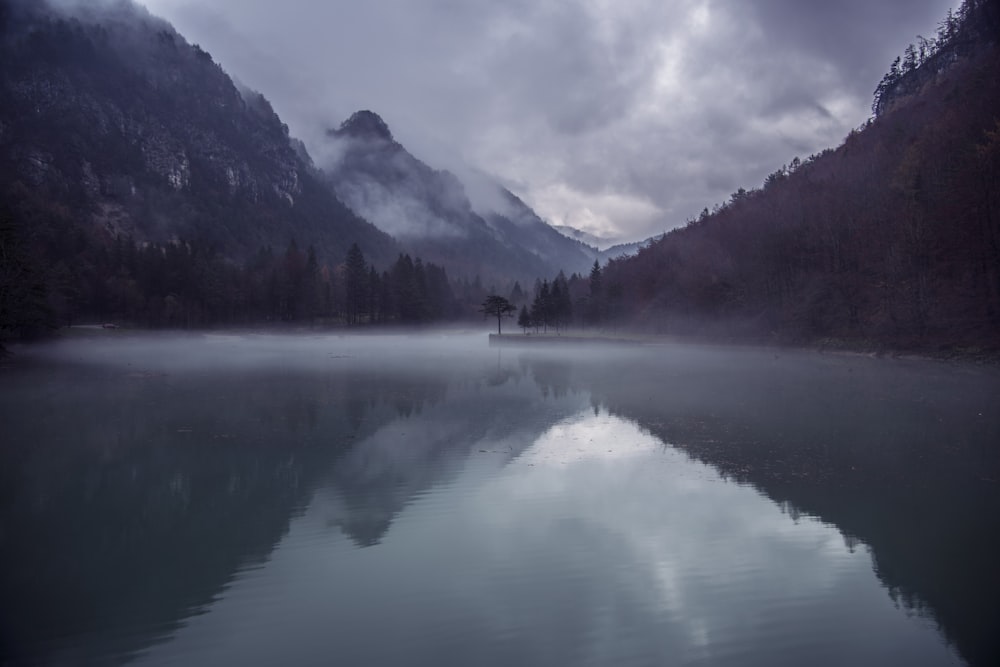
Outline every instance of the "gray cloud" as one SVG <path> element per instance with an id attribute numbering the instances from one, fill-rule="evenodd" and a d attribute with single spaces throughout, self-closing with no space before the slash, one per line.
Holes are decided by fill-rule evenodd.
<path id="1" fill-rule="evenodd" d="M 313 150 L 319 150 L 324 132 L 360 108 L 374 109 L 387 121 L 399 141 L 431 166 L 462 172 L 461 163 L 492 174 L 550 221 L 633 240 L 674 227 L 741 187 L 753 187 L 782 164 L 835 145 L 867 118 L 872 91 L 891 61 L 918 34 L 930 35 L 954 0 L 844 0 L 819 4 L 785 0 L 627 0 L 505 0 L 386 0 L 358 3 L 293 0 L 281 4 L 262 0 L 142 0 L 151 11 L 168 19 L 190 40 L 201 44 L 232 74 L 265 94 L 292 129 Z"/>

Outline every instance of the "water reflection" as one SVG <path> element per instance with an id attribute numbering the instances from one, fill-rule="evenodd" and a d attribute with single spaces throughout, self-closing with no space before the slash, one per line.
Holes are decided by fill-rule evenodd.
<path id="1" fill-rule="evenodd" d="M 756 664 L 893 660 L 937 665 L 957 660 L 931 626 L 935 618 L 966 660 L 993 665 L 996 534 L 990 522 L 999 503 L 995 486 L 969 481 L 996 476 L 996 375 L 937 367 L 717 349 L 620 350 L 597 356 L 488 350 L 482 340 L 316 339 L 292 346 L 278 337 L 212 338 L 90 349 L 58 349 L 9 374 L 0 388 L 0 409 L 6 433 L 0 471 L 2 656 L 12 664 L 145 662 L 149 664 L 290 663 L 523 664 Z"/>
<path id="2" fill-rule="evenodd" d="M 574 373 L 569 385 L 591 392 L 592 403 L 631 420 L 737 482 L 752 484 L 792 514 L 810 513 L 838 526 L 849 544 L 871 544 L 873 567 L 893 599 L 910 610 L 932 616 L 970 664 L 992 665 L 1000 661 L 1000 645 L 995 636 L 1000 617 L 995 601 L 1000 591 L 1000 578 L 993 564 L 1000 555 L 1000 535 L 992 518 L 1000 508 L 1000 460 L 994 446 L 1000 439 L 1000 384 L 993 369 L 759 350 L 665 346 L 658 354 L 619 355 L 580 362 L 564 357 Z"/>
<path id="3" fill-rule="evenodd" d="M 212 605 L 237 572 L 262 564 L 319 487 L 341 499 L 341 511 L 329 520 L 362 546 L 378 544 L 397 512 L 416 494 L 453 474 L 480 439 L 493 438 L 506 461 L 530 443 L 534 421 L 571 408 L 536 401 L 537 392 L 489 386 L 489 367 L 479 355 L 441 367 L 436 349 L 407 357 L 394 340 L 341 349 L 349 354 L 326 354 L 338 341 L 321 340 L 296 353 L 283 351 L 284 341 L 256 340 L 251 359 L 242 345 L 211 337 L 206 340 L 138 340 L 117 345 L 77 348 L 58 346 L 27 367 L 13 369 L 0 389 L 0 421 L 6 427 L 0 472 L 4 501 L 0 510 L 0 551 L 3 555 L 0 658 L 13 664 L 115 662 L 170 635 L 185 618 Z M 490 412 L 473 407 L 489 400 Z"/>
<path id="4" fill-rule="evenodd" d="M 409 505 L 376 551 L 347 549 L 338 533 L 327 528 L 331 499 L 321 494 L 292 528 L 265 568 L 245 576 L 205 615 L 191 620 L 172 642 L 144 656 L 137 664 L 272 664 L 278 660 L 300 664 L 609 664 L 865 664 L 877 659 L 902 664 L 948 664 L 958 660 L 924 621 L 899 613 L 878 586 L 866 555 L 849 549 L 836 529 L 810 517 L 795 521 L 752 488 L 725 483 L 710 467 L 696 463 L 623 419 L 593 415 L 589 409 L 556 422 L 503 470 L 470 464 L 451 484 L 438 486 Z"/>
<path id="5" fill-rule="evenodd" d="M 993 519 L 1000 511 L 1000 460 L 994 446 L 1000 439 L 1000 385 L 994 371 L 945 365 L 705 348 L 661 360 L 652 373 L 649 361 L 616 364 L 616 370 L 630 378 L 629 383 L 609 382 L 599 366 L 578 369 L 581 384 L 591 387 L 602 404 L 735 480 L 755 486 L 773 500 L 836 525 L 850 542 L 865 542 L 871 549 L 873 568 L 894 600 L 914 611 L 932 616 L 970 664 L 990 665 L 1000 663 L 1000 648 L 995 629 L 1000 626 L 1000 577 L 994 563 L 1000 558 L 1000 534 Z"/>

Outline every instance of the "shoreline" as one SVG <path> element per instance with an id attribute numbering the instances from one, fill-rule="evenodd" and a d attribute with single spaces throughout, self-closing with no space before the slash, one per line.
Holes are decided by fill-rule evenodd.
<path id="1" fill-rule="evenodd" d="M 488 341 L 490 346 L 527 345 L 585 344 L 616 345 L 638 346 L 653 345 L 671 341 L 656 341 L 637 338 L 598 336 L 567 335 L 557 334 L 496 334 L 490 333 Z"/>
<path id="2" fill-rule="evenodd" d="M 792 351 L 808 351 L 826 355 L 866 357 L 876 359 L 948 362 L 1000 367 L 1000 350 L 944 346 L 892 348 L 878 345 L 870 341 L 852 341 L 827 339 L 805 342 L 687 336 L 622 331 L 608 334 L 572 331 L 556 333 L 488 333 L 488 347 L 538 347 L 579 346 L 588 345 L 638 348 L 668 345 L 700 345 L 742 347 Z M 324 335 L 347 336 L 440 335 L 482 332 L 480 328 L 466 324 L 438 327 L 346 327 L 257 325 L 194 329 L 153 329 L 123 326 L 105 327 L 99 324 L 86 324 L 60 328 L 35 341 L 7 341 L 0 348 L 0 361 L 11 362 L 19 350 L 48 342 L 78 338 L 126 338 L 160 334 L 189 335 Z"/>
<path id="3" fill-rule="evenodd" d="M 989 366 L 1000 366 L 1000 350 L 986 350 L 978 348 L 901 348 L 879 347 L 869 342 L 852 344 L 848 341 L 824 339 L 811 342 L 784 342 L 748 339 L 719 339 L 657 334 L 625 333 L 613 335 L 581 335 L 560 333 L 498 334 L 490 333 L 489 346 L 553 346 L 561 343 L 570 345 L 583 344 L 646 347 L 662 345 L 711 345 L 811 352 L 827 355 L 879 359 L 965 363 Z"/>

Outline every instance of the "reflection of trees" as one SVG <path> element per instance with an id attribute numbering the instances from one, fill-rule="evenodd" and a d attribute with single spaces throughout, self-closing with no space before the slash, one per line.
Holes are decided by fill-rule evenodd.
<path id="1" fill-rule="evenodd" d="M 149 375 L 66 377 L 62 383 L 0 395 L 0 421 L 5 425 L 4 447 L 0 452 L 0 548 L 4 566 L 0 576 L 0 662 L 57 661 L 49 648 L 57 637 L 86 638 L 80 661 L 114 662 L 168 635 L 185 616 L 210 603 L 239 569 L 266 558 L 319 481 L 352 446 L 401 414 L 416 414 L 445 395 L 447 380 L 416 375 L 347 373 L 315 374 L 234 373 L 210 379 Z"/>
<path id="2" fill-rule="evenodd" d="M 266 559 L 317 488 L 329 488 L 345 509 L 334 522 L 361 547 L 377 543 L 412 497 L 449 478 L 484 439 L 502 439 L 509 447 L 504 460 L 518 455 L 559 413 L 510 380 L 499 382 L 491 369 L 411 365 L 405 368 L 347 363 L 324 372 L 214 372 L 211 376 L 135 374 L 75 368 L 43 383 L 12 383 L 0 389 L 0 423 L 4 423 L 4 446 L 0 451 L 0 535 L 0 662 L 60 661 L 55 644 L 78 645 L 79 662 L 118 662 L 168 636 L 186 617 L 211 603 L 243 567 Z"/>
<path id="3" fill-rule="evenodd" d="M 115 660 L 168 634 L 182 618 L 210 602 L 239 568 L 264 559 L 287 529 L 290 516 L 307 499 L 313 471 L 337 455 L 348 429 L 337 415 L 321 415 L 318 406 L 328 388 L 294 378 L 248 377 L 200 383 L 164 378 L 88 379 L 85 386 L 68 385 L 59 388 L 58 420 L 44 419 L 57 407 L 43 396 L 27 396 L 16 405 L 24 414 L 4 422 L 12 426 L 10 445 L 22 453 L 3 479 L 9 500 L 0 511 L 5 570 L 0 580 L 5 642 L 15 662 L 41 659 L 35 652 L 57 637 L 88 636 L 81 662 Z M 307 446 L 317 432 L 335 446 L 320 449 Z M 100 396 L 90 396 L 98 385 Z"/>
<path id="4" fill-rule="evenodd" d="M 526 356 L 521 357 L 521 364 L 528 370 L 544 397 L 551 395 L 555 398 L 564 397 L 571 386 L 570 380 L 573 364 L 569 358 L 554 358 L 542 356 Z"/>
<path id="5" fill-rule="evenodd" d="M 419 414 L 427 405 L 432 405 L 442 400 L 447 390 L 447 379 L 418 373 L 386 372 L 376 373 L 353 370 L 344 377 L 344 385 L 348 389 L 340 403 L 347 412 L 349 422 L 357 428 L 363 423 L 366 415 L 385 407 L 390 407 L 395 416 L 407 417 L 415 413 Z"/>
<path id="6" fill-rule="evenodd" d="M 996 599 L 1000 593 L 1000 536 L 994 526 L 1000 507 L 1000 464 L 994 448 L 1000 437 L 995 408 L 1000 389 L 996 378 L 929 365 L 917 366 L 861 359 L 849 361 L 804 355 L 797 359 L 765 353 L 691 349 L 651 364 L 652 355 L 578 367 L 578 386 L 587 386 L 602 405 L 739 482 L 752 484 L 778 503 L 837 525 L 848 542 L 860 540 L 871 546 L 874 570 L 897 602 L 930 612 L 967 661 L 984 665 L 1000 664 L 1000 644 L 994 636 L 1000 620 Z"/>

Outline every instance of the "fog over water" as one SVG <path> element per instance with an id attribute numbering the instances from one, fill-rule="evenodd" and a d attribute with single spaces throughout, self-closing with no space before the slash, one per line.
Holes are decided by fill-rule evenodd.
<path id="1" fill-rule="evenodd" d="M 102 332 L 89 338 L 18 349 L 16 359 L 0 371 L 0 414 L 6 435 L 0 453 L 0 622 L 0 658 L 11 664 L 560 664 L 992 664 L 997 654 L 998 461 L 1000 373 L 983 367 L 745 348 L 672 345 L 624 347 L 488 347 L 486 334 L 445 332 L 418 335 L 236 334 L 136 335 Z"/>

